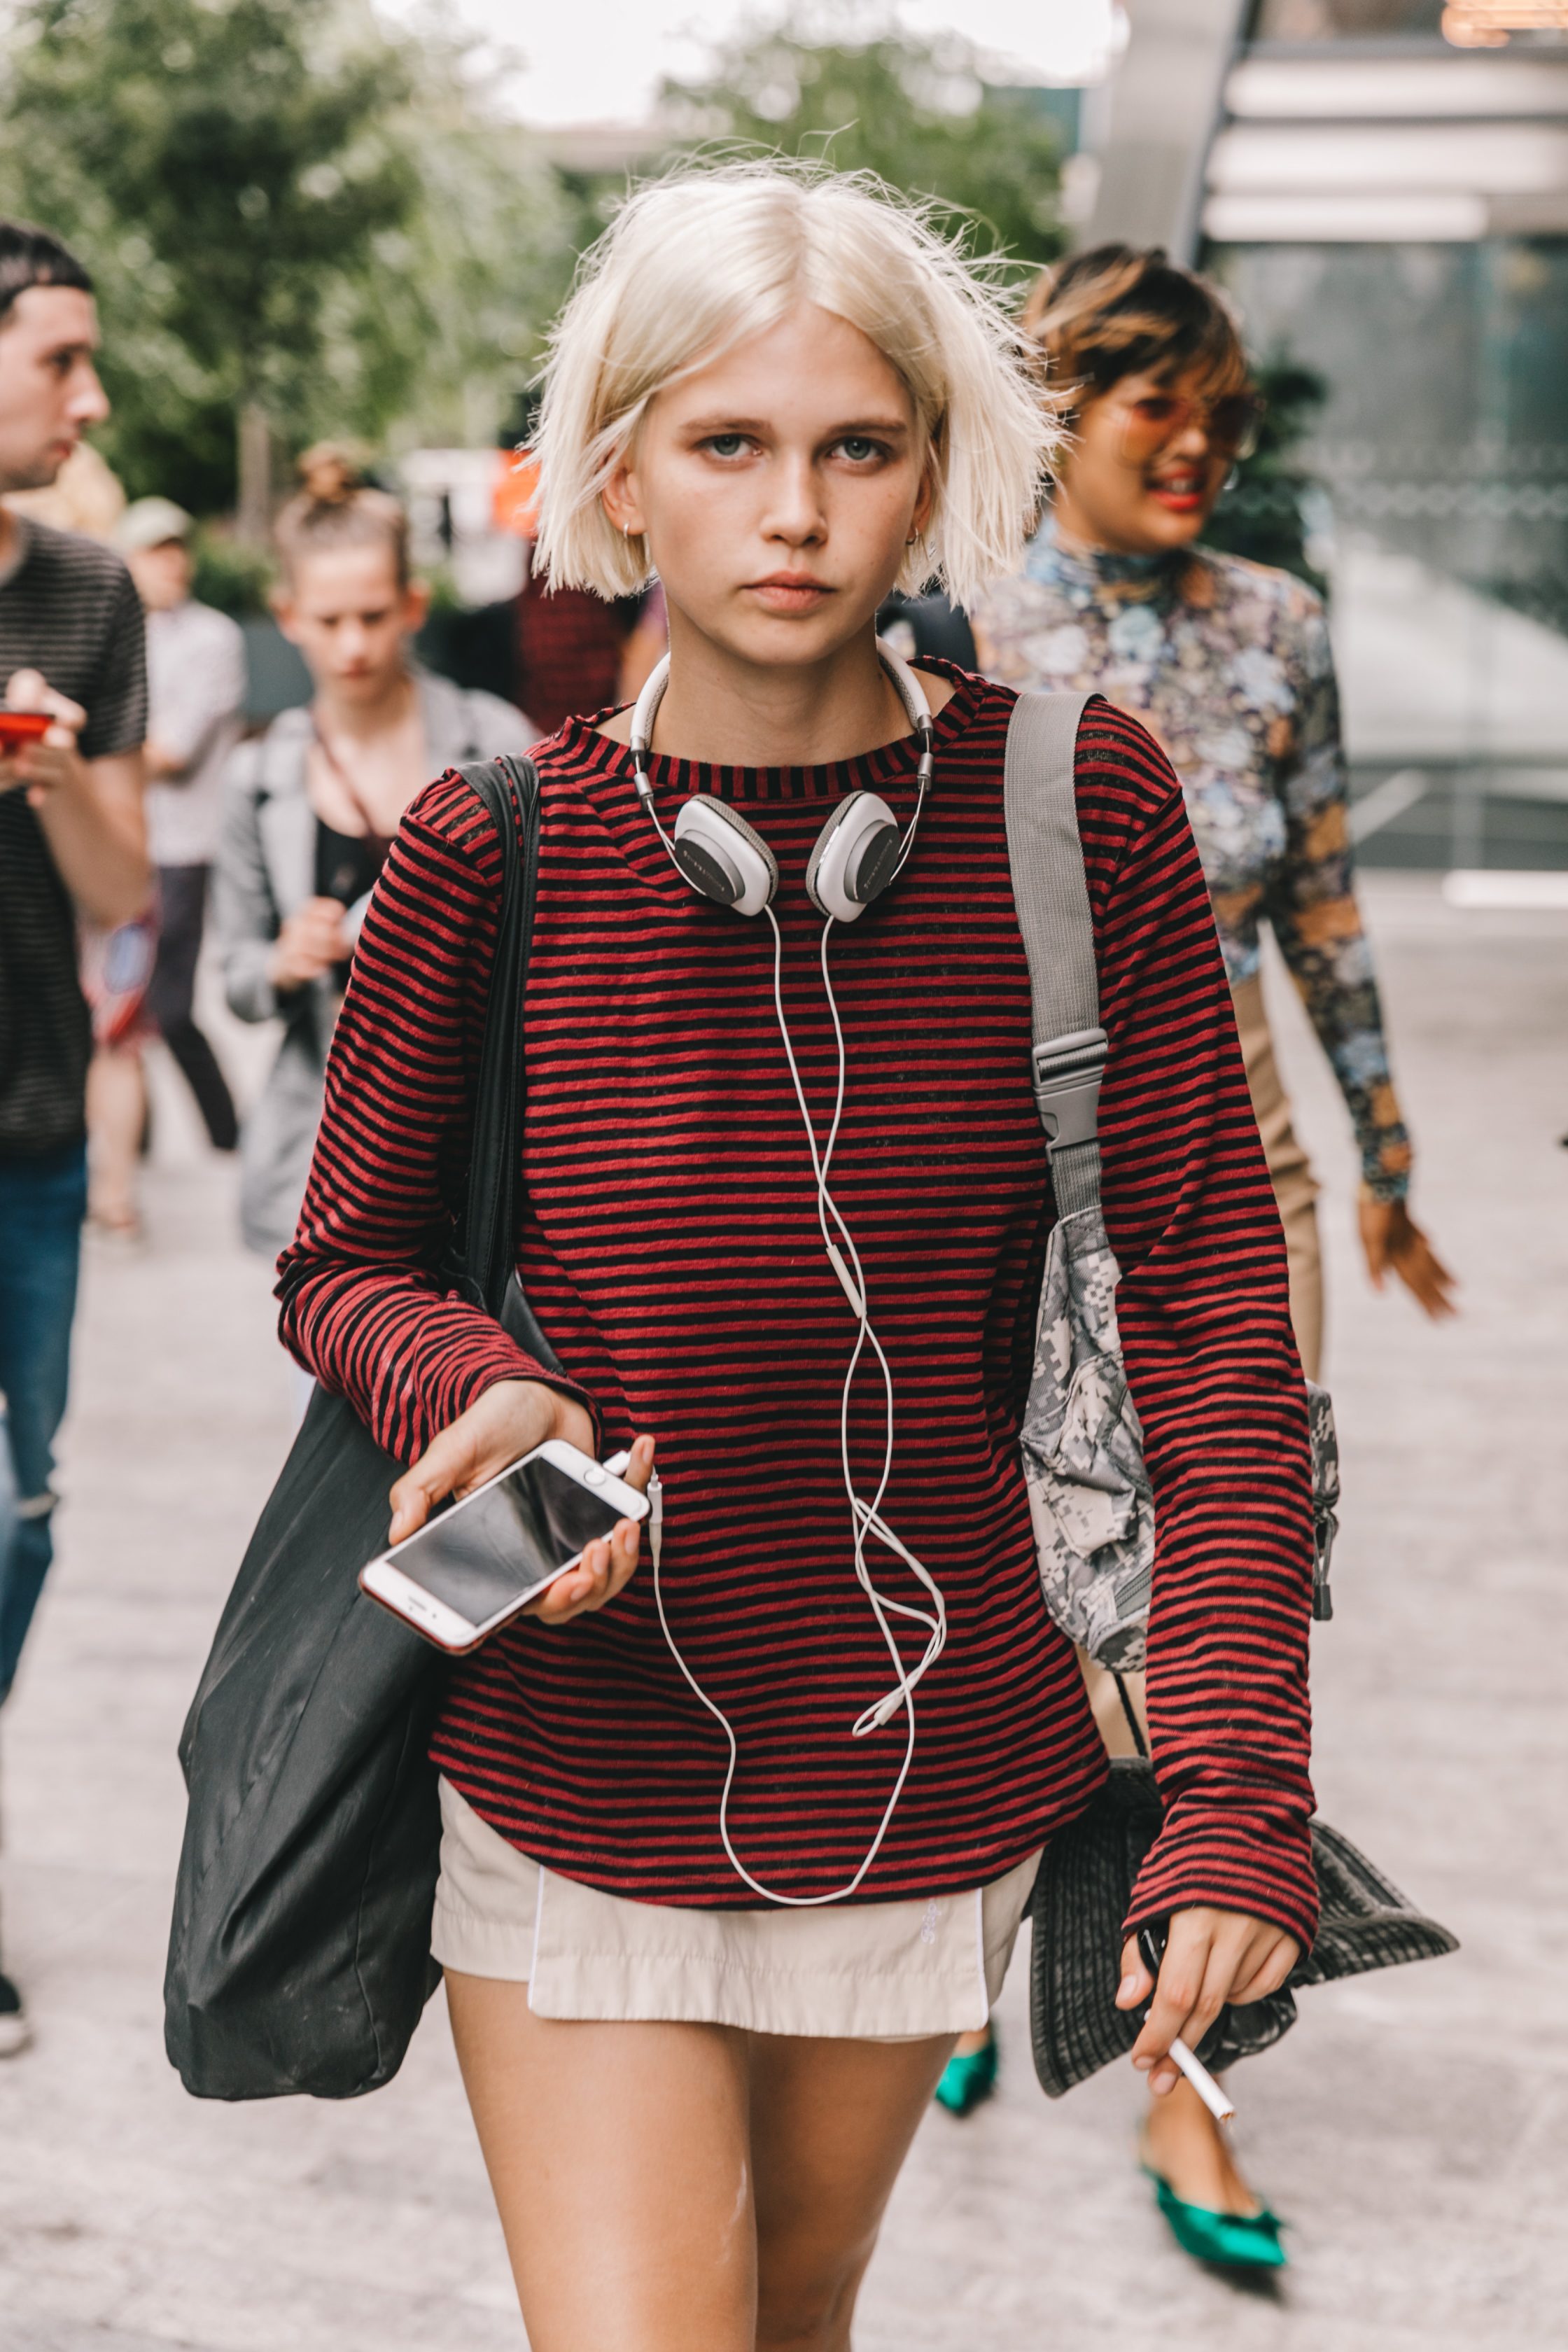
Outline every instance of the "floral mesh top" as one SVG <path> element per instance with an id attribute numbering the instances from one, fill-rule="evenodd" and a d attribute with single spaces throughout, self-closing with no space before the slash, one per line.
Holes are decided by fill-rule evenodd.
<path id="1" fill-rule="evenodd" d="M 1027 549 L 1022 574 L 991 589 L 973 615 L 983 667 L 1014 688 L 1097 691 L 1136 716 L 1154 733 L 1181 779 L 1233 984 L 1258 972 L 1260 922 L 1270 923 L 1351 1110 L 1367 1186 L 1381 1199 L 1401 1198 L 1408 1188 L 1411 1150 L 1390 1076 L 1377 986 L 1354 889 L 1336 684 L 1321 600 L 1291 574 L 1201 549 L 1150 557 L 1064 550 L 1048 517 Z"/>

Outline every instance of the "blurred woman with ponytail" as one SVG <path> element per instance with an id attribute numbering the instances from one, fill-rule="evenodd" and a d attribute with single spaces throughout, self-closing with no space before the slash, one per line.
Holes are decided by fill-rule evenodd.
<path id="1" fill-rule="evenodd" d="M 282 711 L 262 737 L 238 747 L 231 763 L 214 904 L 229 1004 L 242 1020 L 284 1022 L 278 1058 L 242 1136 L 241 1223 L 247 1244 L 271 1257 L 292 1236 L 321 1116 L 326 1056 L 365 902 L 406 805 L 426 784 L 452 766 L 526 749 L 535 731 L 512 706 L 483 692 L 462 690 L 416 664 L 411 646 L 427 611 L 427 591 L 411 574 L 406 516 L 395 498 L 364 482 L 347 451 L 324 443 L 300 459 L 301 490 L 280 513 L 275 530 L 281 578 L 273 603 L 280 628 L 302 654 L 315 690 L 308 707 Z"/>

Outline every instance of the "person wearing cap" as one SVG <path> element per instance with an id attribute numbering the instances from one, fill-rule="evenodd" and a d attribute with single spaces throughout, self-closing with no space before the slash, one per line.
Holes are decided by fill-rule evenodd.
<path id="1" fill-rule="evenodd" d="M 168 498 L 146 497 L 128 506 L 114 533 L 145 609 L 150 708 L 146 751 L 148 838 L 159 877 L 160 916 L 156 956 L 144 1005 L 191 1088 L 214 1148 L 231 1152 L 238 1140 L 236 1108 L 213 1049 L 193 1015 L 195 981 L 204 927 L 209 872 L 217 847 L 224 767 L 241 732 L 247 674 L 243 633 L 232 618 L 192 598 L 191 516 Z M 142 1103 L 138 1063 L 133 1123 L 127 1118 L 132 1155 L 140 1138 Z"/>

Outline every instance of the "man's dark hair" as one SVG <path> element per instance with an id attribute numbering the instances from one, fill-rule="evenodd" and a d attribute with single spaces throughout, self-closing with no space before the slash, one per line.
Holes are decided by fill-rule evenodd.
<path id="1" fill-rule="evenodd" d="M 0 218 L 0 325 L 4 325 L 17 298 L 32 286 L 55 286 L 71 288 L 91 294 L 93 281 L 83 265 L 62 242 L 47 231 L 24 222 Z"/>

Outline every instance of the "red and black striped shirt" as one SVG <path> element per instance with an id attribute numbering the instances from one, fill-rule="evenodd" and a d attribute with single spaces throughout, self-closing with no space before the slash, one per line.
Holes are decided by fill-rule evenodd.
<path id="1" fill-rule="evenodd" d="M 539 898 L 526 1006 L 526 1207 L 518 1246 L 524 1289 L 609 1446 L 654 1433 L 667 1489 L 663 1576 L 677 1640 L 741 1742 L 730 1829 L 749 1871 L 787 1894 L 817 1894 L 850 1878 L 878 1827 L 904 1750 L 903 1721 L 859 1740 L 849 1727 L 888 1687 L 890 1663 L 854 1570 L 839 1454 L 839 1395 L 855 1327 L 819 1238 L 814 1182 L 773 1012 L 771 931 L 700 899 L 675 875 L 633 793 L 629 754 L 581 720 L 534 751 L 543 789 Z M 1043 1608 L 1017 1443 L 1049 1213 L 1047 1159 L 1028 1081 L 1030 987 L 1010 884 L 1002 786 L 1009 691 L 959 673 L 936 726 L 937 777 L 914 858 L 893 891 L 831 940 L 831 970 L 848 1042 L 848 1097 L 833 1172 L 896 1381 L 897 1444 L 885 1514 L 945 1592 L 949 1643 L 919 1691 L 915 1764 L 862 1899 L 957 1891 L 1001 1874 L 1081 1809 L 1106 1769 L 1072 1653 Z M 1137 722 L 1096 701 L 1079 736 L 1077 788 L 1110 1052 L 1101 1106 L 1106 1222 L 1122 1269 L 1120 1322 L 1157 1504 L 1149 1705 L 1167 1822 L 1137 1887 L 1135 1918 L 1214 1902 L 1312 1933 L 1307 1678 L 1310 1535 L 1307 1433 L 1279 1227 L 1252 1114 L 1205 887 L 1173 772 Z M 368 914 L 332 1051 L 317 1156 L 288 1271 L 287 1343 L 405 1460 L 497 1379 L 538 1376 L 538 1367 L 431 1271 L 463 1182 L 500 863 L 489 819 L 461 779 L 444 777 L 408 812 Z M 451 1670 L 434 1757 L 475 1809 L 517 1847 L 565 1874 L 631 1897 L 714 1908 L 754 1902 L 721 1849 L 716 1815 L 727 1750 L 664 1646 L 646 1568 L 610 1608 L 554 1632 L 523 1621 Z M 865 785 L 909 814 L 916 752 L 911 739 L 826 768 L 753 772 L 653 761 L 662 815 L 700 790 L 742 807 L 778 856 L 786 1011 L 819 1135 L 830 1118 L 837 1062 L 804 866 L 835 799 Z M 850 1430 L 862 1492 L 881 1463 L 882 1391 L 874 1373 L 857 1385 Z M 874 1546 L 878 1581 L 897 1598 L 921 1598 L 908 1571 Z"/>

